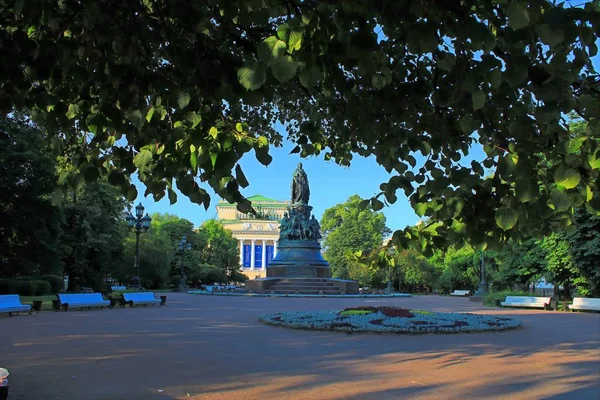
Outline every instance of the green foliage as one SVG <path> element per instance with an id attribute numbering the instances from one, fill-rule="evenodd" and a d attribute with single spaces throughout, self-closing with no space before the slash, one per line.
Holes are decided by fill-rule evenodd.
<path id="1" fill-rule="evenodd" d="M 52 275 L 44 275 L 37 277 L 39 280 L 43 280 L 49 283 L 50 287 L 50 293 L 53 294 L 57 294 L 62 290 L 64 285 L 64 281 L 62 276 Z"/>
<path id="2" fill-rule="evenodd" d="M 142 287 L 150 289 L 157 289 L 165 287 L 171 268 L 171 261 L 174 250 L 168 237 L 151 228 L 148 232 L 140 236 L 140 250 L 139 271 Z M 135 261 L 135 253 L 136 243 L 135 234 L 132 233 L 126 237 L 124 244 L 124 257 L 119 269 L 115 273 L 114 277 L 119 281 L 124 282 L 129 282 L 133 277 L 133 269 Z"/>
<path id="3" fill-rule="evenodd" d="M 118 266 L 122 264 L 124 249 L 123 245 L 127 230 L 123 217 L 123 212 L 126 204 L 125 200 L 115 188 L 103 181 L 85 184 L 73 192 L 71 198 L 65 198 L 63 207 L 65 215 L 62 242 L 67 250 L 67 254 L 63 259 L 65 271 L 70 276 L 69 283 L 69 289 L 79 286 L 87 286 L 99 290 L 104 290 L 104 279 L 106 275 L 117 274 Z"/>
<path id="4" fill-rule="evenodd" d="M 569 243 L 573 263 L 577 266 L 579 273 L 588 283 L 587 294 L 591 297 L 600 297 L 600 269 L 598 265 L 598 260 L 600 260 L 600 217 L 594 216 L 583 210 L 578 210 L 575 215 L 576 229 L 571 233 L 567 234 L 567 239 Z"/>
<path id="5" fill-rule="evenodd" d="M 395 278 L 399 283 L 399 290 L 403 292 L 429 292 L 433 287 L 441 275 L 441 271 L 434 266 L 428 259 L 416 251 L 412 249 L 399 252 L 395 255 L 396 265 L 395 272 L 396 276 Z"/>
<path id="6" fill-rule="evenodd" d="M 23 296 L 46 295 L 51 293 L 51 287 L 48 281 L 31 279 L 25 280 L 14 280 L 0 279 L 0 294 L 17 294 Z"/>
<path id="7" fill-rule="evenodd" d="M 349 279 L 349 263 L 348 252 L 354 253 L 360 251 L 366 254 L 380 247 L 385 234 L 390 232 L 385 223 L 385 216 L 381 213 L 360 207 L 361 200 L 359 196 L 353 195 L 345 202 L 325 210 L 320 223 L 324 237 L 323 246 L 325 250 L 324 255 L 331 267 L 332 275 L 337 278 Z"/>
<path id="8" fill-rule="evenodd" d="M 0 117 L 0 193 L 0 269 L 4 278 L 61 272 L 61 257 L 63 252 L 60 243 L 62 213 L 60 208 L 52 204 L 51 196 L 56 187 L 56 177 L 54 171 L 55 162 L 45 142 L 43 133 L 24 118 L 17 115 L 11 117 Z"/>
<path id="9" fill-rule="evenodd" d="M 579 270 L 573 261 L 570 246 L 564 234 L 560 233 L 555 233 L 546 237 L 540 242 L 540 246 L 546 253 L 545 259 L 546 263 L 545 276 L 556 285 L 565 286 L 563 297 L 571 298 L 570 288 L 574 287 L 583 295 L 588 295 L 588 283 L 586 279 L 582 277 Z"/>
<path id="10" fill-rule="evenodd" d="M 509 242 L 504 248 L 500 254 L 498 261 L 498 268 L 492 274 L 494 288 L 500 290 L 509 289 L 517 286 L 526 290 L 532 282 L 541 278 L 546 268 L 546 252 L 539 245 L 538 239 L 530 239 L 521 243 Z"/>
<path id="11" fill-rule="evenodd" d="M 347 272 L 349 278 L 357 281 L 361 287 L 380 288 L 384 286 L 388 278 L 388 272 L 386 268 L 380 268 L 372 261 L 378 257 L 378 250 L 374 250 L 372 254 L 367 258 L 367 262 L 356 258 L 353 252 L 350 249 L 346 254 L 345 260 L 346 264 Z"/>
<path id="12" fill-rule="evenodd" d="M 439 289 L 446 293 L 452 292 L 454 290 L 474 290 L 477 286 L 480 280 L 479 256 L 470 246 L 465 246 L 460 249 L 450 248 L 444 258 L 444 263 L 445 267 L 438 281 L 437 285 Z"/>
<path id="13" fill-rule="evenodd" d="M 235 279 L 240 279 L 244 278 L 240 274 L 240 265 L 238 245 L 238 241 L 233 237 L 231 231 L 225 228 L 220 221 L 212 219 L 204 222 L 198 232 L 206 237 L 207 243 L 203 250 L 202 258 L 205 264 L 216 268 L 222 270 L 225 275 L 220 277 L 220 280 L 215 280 L 212 282 L 224 282 Z M 216 272 L 209 269 L 210 273 L 210 280 L 217 277 Z M 201 282 L 206 283 L 206 279 Z"/>
<path id="14" fill-rule="evenodd" d="M 152 225 L 151 229 L 158 235 L 164 236 L 169 240 L 171 253 L 170 273 L 176 275 L 180 274 L 181 259 L 182 255 L 178 248 L 182 238 L 185 234 L 187 243 L 191 244 L 191 250 L 186 251 L 184 257 L 184 268 L 187 276 L 193 279 L 198 273 L 204 263 L 202 257 L 202 253 L 207 244 L 207 239 L 203 232 L 194 230 L 192 222 L 174 215 L 156 213 L 152 215 Z"/>
<path id="15" fill-rule="evenodd" d="M 560 230 L 572 222 L 573 208 L 586 208 L 596 216 L 600 210 L 600 171 L 598 74 L 590 61 L 598 52 L 596 39 L 600 24 L 599 3 L 574 4 L 544 1 L 416 1 L 378 2 L 346 1 L 342 3 L 234 1 L 190 2 L 177 0 L 168 2 L 50 2 L 12 1 L 0 9 L 3 56 L 0 62 L 0 111 L 29 109 L 36 121 L 44 121 L 55 148 L 65 154 L 70 168 L 63 178 L 66 185 L 107 175 L 130 201 L 137 195 L 128 178 L 135 170 L 156 200 L 167 194 L 174 201 L 173 183 L 193 202 L 209 207 L 210 197 L 198 182 L 204 182 L 242 211 L 251 210 L 233 171 L 241 157 L 251 151 L 265 166 L 270 163 L 269 146 L 281 146 L 283 137 L 275 131 L 275 121 L 286 121 L 287 137 L 298 145 L 301 157 L 318 155 L 347 167 L 354 156 L 373 156 L 392 176 L 370 203 L 374 210 L 396 201 L 398 189 L 409 196 L 413 208 L 437 223 L 434 230 L 396 232 L 393 243 L 406 248 L 410 239 L 426 254 L 466 240 L 473 246 L 492 248 L 508 239 L 524 239 Z M 457 164 L 475 146 L 483 146 L 486 158 L 470 169 Z M 562 117 L 574 111 L 587 123 L 584 136 L 570 130 Z M 418 166 L 414 154 L 420 153 L 428 160 Z M 89 29 L 108 25 L 115 29 Z"/>
<path id="16" fill-rule="evenodd" d="M 498 301 L 504 301 L 507 296 L 531 296 L 531 294 L 527 292 L 521 291 L 500 291 L 498 292 L 491 292 L 487 294 L 484 298 L 483 302 L 485 306 L 491 307 L 495 307 Z"/>
<path id="17" fill-rule="evenodd" d="M 373 311 L 369 310 L 345 310 L 338 313 L 340 314 L 338 315 L 343 316 L 360 315 L 364 315 L 373 313 Z"/>

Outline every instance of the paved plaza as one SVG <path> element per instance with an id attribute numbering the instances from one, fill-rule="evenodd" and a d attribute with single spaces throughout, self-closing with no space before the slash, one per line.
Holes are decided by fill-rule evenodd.
<path id="1" fill-rule="evenodd" d="M 9 400 L 84 400 L 261 399 L 563 399 L 600 399 L 600 314 L 569 313 L 544 311 L 487 309 L 466 299 L 433 296 L 387 299 L 264 298 L 201 296 L 171 293 L 165 307 L 61 312 L 44 312 L 37 315 L 0 318 L 0 365 L 11 370 Z M 265 312 L 341 308 L 359 305 L 391 305 L 423 310 L 485 313 L 518 317 L 525 326 L 514 331 L 449 335 L 385 335 L 291 330 L 262 325 L 256 317 Z"/>

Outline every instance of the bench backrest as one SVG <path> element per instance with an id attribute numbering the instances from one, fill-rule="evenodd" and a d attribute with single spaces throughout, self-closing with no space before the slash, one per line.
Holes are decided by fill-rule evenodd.
<path id="1" fill-rule="evenodd" d="M 20 295 L 0 295 L 0 306 L 8 307 L 13 306 L 22 306 L 19 296 Z"/>
<path id="2" fill-rule="evenodd" d="M 61 303 L 68 303 L 72 304 L 79 303 L 92 303 L 105 301 L 104 300 L 101 293 L 82 293 L 80 294 L 58 294 L 59 299 Z"/>
<path id="3" fill-rule="evenodd" d="M 123 296 L 126 302 L 127 301 L 138 301 L 155 300 L 156 298 L 154 292 L 133 292 L 131 293 L 124 293 Z"/>
<path id="4" fill-rule="evenodd" d="M 573 306 L 590 306 L 599 307 L 600 309 L 600 298 L 574 298 L 573 301 Z"/>
<path id="5" fill-rule="evenodd" d="M 124 286 L 111 286 L 111 290 L 114 291 L 122 291 L 126 290 L 126 287 Z"/>
<path id="6" fill-rule="evenodd" d="M 470 290 L 454 290 L 453 294 L 466 295 L 470 293 Z"/>
<path id="7" fill-rule="evenodd" d="M 551 297 L 539 297 L 519 296 L 507 296 L 505 300 L 505 302 L 510 303 L 514 303 L 535 304 L 550 304 L 551 300 Z"/>

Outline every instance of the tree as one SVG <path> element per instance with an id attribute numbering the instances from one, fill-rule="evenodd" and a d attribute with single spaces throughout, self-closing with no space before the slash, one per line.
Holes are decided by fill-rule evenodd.
<path id="1" fill-rule="evenodd" d="M 86 146 L 74 159 L 71 175 L 83 174 L 89 180 L 105 174 L 131 201 L 137 196 L 128 176 L 135 171 L 156 200 L 166 195 L 175 202 L 174 184 L 193 201 L 208 207 L 210 199 L 202 183 L 212 186 L 219 195 L 249 212 L 250 204 L 239 191 L 248 184 L 238 160 L 251 150 L 262 164 L 270 164 L 269 145 L 280 146 L 283 138 L 274 128 L 274 121 L 286 122 L 287 138 L 298 145 L 293 151 L 304 157 L 319 155 L 347 167 L 354 155 L 373 156 L 393 177 L 381 186 L 381 193 L 363 203 L 377 210 L 396 201 L 397 190 L 403 190 L 417 213 L 439 223 L 434 231 L 397 231 L 393 243 L 406 247 L 410 238 L 426 250 L 468 240 L 473 246 L 492 246 L 507 239 L 542 235 L 572 222 L 572 210 L 581 206 L 596 214 L 600 211 L 600 148 L 597 142 L 600 120 L 599 77 L 592 64 L 600 22 L 600 3 L 591 1 L 577 6 L 543 0 L 501 2 L 492 0 L 363 2 L 326 3 L 311 1 L 212 0 L 204 2 L 142 0 L 118 2 L 10 2 L 0 10 L 0 40 L 3 45 L 0 84 L 0 111 L 29 108 L 35 120 L 44 120 L 58 151 L 84 135 Z M 573 111 L 589 123 L 584 137 L 571 132 L 564 116 Z M 467 167 L 458 163 L 475 146 L 483 147 L 486 158 Z M 425 158 L 417 163 L 417 152 Z"/>
<path id="2" fill-rule="evenodd" d="M 155 231 L 151 228 L 147 233 L 141 235 L 140 240 L 140 249 L 139 272 L 142 286 L 149 289 L 157 289 L 166 287 L 168 277 L 171 270 L 171 263 L 173 256 L 173 249 L 170 241 L 168 237 L 159 231 Z M 129 282 L 133 277 L 133 269 L 135 260 L 136 240 L 134 234 L 129 234 L 125 240 L 125 255 L 118 271 L 115 276 L 120 282 Z"/>
<path id="3" fill-rule="evenodd" d="M 510 290 L 515 286 L 519 286 L 521 290 L 528 290 L 532 282 L 534 282 L 545 276 L 547 265 L 546 259 L 547 253 L 540 245 L 539 240 L 531 238 L 520 243 L 510 241 L 499 255 L 498 268 L 493 273 L 493 284 L 495 289 L 500 290 Z"/>
<path id="4" fill-rule="evenodd" d="M 181 252 L 177 249 L 184 234 L 187 241 L 191 246 L 191 250 L 185 252 L 184 266 L 186 275 L 190 280 L 198 280 L 202 269 L 205 268 L 205 260 L 202 259 L 202 255 L 207 244 L 207 239 L 204 232 L 195 230 L 192 222 L 174 215 L 156 213 L 152 215 L 152 229 L 156 231 L 158 235 L 162 235 L 166 237 L 170 243 L 170 247 L 172 254 L 170 268 L 171 275 L 180 275 L 181 257 Z"/>
<path id="5" fill-rule="evenodd" d="M 207 241 L 203 256 L 204 262 L 214 268 L 218 268 L 224 271 L 224 278 L 234 281 L 244 279 L 240 272 L 240 263 L 238 246 L 238 242 L 232 235 L 231 231 L 225 228 L 220 221 L 212 219 L 204 222 L 198 231 L 205 236 Z"/>
<path id="6" fill-rule="evenodd" d="M 337 278 L 349 279 L 347 252 L 360 252 L 365 255 L 381 247 L 384 236 L 391 231 L 385 226 L 386 220 L 382 213 L 360 208 L 361 198 L 354 194 L 345 202 L 325 210 L 320 224 L 324 235 L 323 245 L 325 257 L 330 264 L 332 275 Z"/>
<path id="7" fill-rule="evenodd" d="M 119 266 L 123 264 L 125 238 L 127 234 L 127 229 L 123 216 L 126 204 L 125 200 L 117 190 L 106 182 L 86 183 L 76 190 L 77 196 L 67 196 L 63 202 L 65 217 L 62 229 L 64 233 L 61 241 L 68 250 L 63 260 L 65 271 L 69 276 L 69 286 L 71 290 L 79 285 L 92 287 L 97 290 L 104 289 L 104 278 L 108 275 L 118 274 Z"/>
<path id="8" fill-rule="evenodd" d="M 427 292 L 434 287 L 440 276 L 440 271 L 425 257 L 413 249 L 398 252 L 395 256 L 397 268 L 395 270 L 396 274 L 395 281 L 399 282 L 399 290 L 410 293 L 418 291 L 421 292 Z"/>
<path id="9" fill-rule="evenodd" d="M 347 276 L 351 279 L 357 281 L 361 287 L 378 288 L 382 288 L 388 280 L 388 269 L 389 265 L 386 264 L 384 259 L 380 261 L 379 253 L 380 249 L 375 249 L 366 257 L 357 257 L 351 250 L 346 253 Z"/>
<path id="10" fill-rule="evenodd" d="M 575 215 L 576 229 L 571 233 L 567 234 L 567 239 L 570 245 L 570 249 L 573 260 L 580 273 L 588 282 L 589 286 L 584 294 L 590 295 L 592 297 L 600 297 L 600 269 L 598 263 L 600 259 L 600 217 L 594 216 L 583 210 L 578 210 Z M 579 291 L 585 292 L 580 286 Z"/>
<path id="11" fill-rule="evenodd" d="M 62 214 L 62 210 L 52 203 L 51 196 L 56 187 L 55 164 L 51 151 L 44 141 L 44 134 L 29 121 L 19 116 L 0 117 L 0 194 L 0 268 L 3 277 L 43 274 L 62 274 L 61 256 L 64 250 L 60 244 Z"/>

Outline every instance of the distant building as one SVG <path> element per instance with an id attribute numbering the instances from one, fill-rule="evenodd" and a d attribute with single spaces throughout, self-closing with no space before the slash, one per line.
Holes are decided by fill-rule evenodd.
<path id="1" fill-rule="evenodd" d="M 256 195 L 248 198 L 257 212 L 256 216 L 242 213 L 237 210 L 235 205 L 222 200 L 216 205 L 217 217 L 226 229 L 230 230 L 239 243 L 240 259 L 244 273 L 251 279 L 258 277 L 266 277 L 266 268 L 271 260 L 277 253 L 277 241 L 279 237 L 279 223 L 289 203 L 288 201 L 281 201 L 265 197 L 261 195 Z"/>

